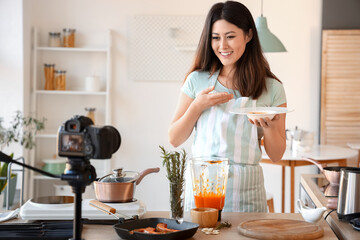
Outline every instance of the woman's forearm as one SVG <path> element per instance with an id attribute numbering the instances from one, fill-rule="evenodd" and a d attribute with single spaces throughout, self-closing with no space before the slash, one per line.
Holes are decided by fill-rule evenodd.
<path id="1" fill-rule="evenodd" d="M 279 129 L 279 125 L 275 126 L 273 127 L 275 128 L 264 129 L 264 144 L 265 150 L 270 159 L 274 162 L 281 160 L 286 148 L 286 138 L 285 133 L 283 129 Z"/>
<path id="2" fill-rule="evenodd" d="M 196 105 L 191 103 L 189 107 L 183 115 L 178 119 L 172 122 L 168 131 L 169 139 L 170 144 L 176 147 L 180 145 L 186 141 L 189 137 L 190 136 L 199 117 L 202 111 L 195 106 Z"/>

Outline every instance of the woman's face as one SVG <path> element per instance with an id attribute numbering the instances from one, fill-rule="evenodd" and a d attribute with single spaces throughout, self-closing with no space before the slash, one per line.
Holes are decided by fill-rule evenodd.
<path id="1" fill-rule="evenodd" d="M 223 19 L 217 21 L 213 24 L 212 31 L 212 38 L 211 42 L 212 48 L 214 52 L 224 66 L 225 67 L 234 67 L 236 62 L 240 59 L 244 52 L 246 47 L 247 42 L 251 41 L 251 34 L 245 34 L 243 30 Z"/>

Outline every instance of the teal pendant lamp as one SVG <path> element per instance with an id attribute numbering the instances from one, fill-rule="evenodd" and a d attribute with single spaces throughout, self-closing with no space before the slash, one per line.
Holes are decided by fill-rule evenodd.
<path id="1" fill-rule="evenodd" d="M 284 46 L 280 40 L 272 33 L 269 30 L 267 25 L 267 21 L 266 17 L 263 17 L 263 0 L 261 2 L 261 16 L 256 18 L 256 27 L 263 52 L 286 52 L 286 50 Z"/>

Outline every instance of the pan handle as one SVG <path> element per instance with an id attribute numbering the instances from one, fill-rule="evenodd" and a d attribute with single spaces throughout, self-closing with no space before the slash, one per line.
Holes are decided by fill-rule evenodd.
<path id="1" fill-rule="evenodd" d="M 142 180 L 145 176 L 151 173 L 156 173 L 160 171 L 160 168 L 150 168 L 148 169 L 147 169 L 141 172 L 139 177 L 136 181 L 136 185 L 138 185 Z"/>
<path id="2" fill-rule="evenodd" d="M 94 200 L 90 200 L 89 205 L 94 207 L 110 215 L 110 214 L 114 214 L 116 213 L 116 209 L 112 207 L 97 200 L 93 199 Z"/>
<path id="3" fill-rule="evenodd" d="M 304 157 L 301 159 L 312 163 L 316 165 L 320 170 L 322 173 L 324 170 L 322 164 L 321 164 L 317 161 L 311 158 L 308 158 Z"/>

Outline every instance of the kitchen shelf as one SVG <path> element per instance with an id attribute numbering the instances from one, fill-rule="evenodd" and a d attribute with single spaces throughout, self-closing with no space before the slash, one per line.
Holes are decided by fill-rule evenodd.
<path id="1" fill-rule="evenodd" d="M 43 159 L 51 159 L 56 152 L 57 146 L 57 130 L 65 121 L 76 115 L 86 115 L 85 108 L 96 108 L 95 117 L 95 125 L 111 125 L 111 105 L 112 61 L 112 30 L 107 30 L 107 41 L 95 43 L 96 47 L 87 45 L 85 40 L 83 47 L 68 48 L 66 47 L 50 47 L 44 46 L 45 38 L 40 41 L 40 36 L 46 37 L 34 27 L 32 54 L 31 105 L 31 111 L 39 118 L 43 117 L 48 120 L 45 123 L 45 130 L 36 135 L 36 147 L 31 151 L 29 164 L 33 166 L 39 166 Z M 58 180 L 49 177 L 40 175 L 34 172 L 30 172 L 29 198 L 39 197 L 47 195 L 54 195 L 55 191 L 54 187 L 49 180 Z M 44 64 L 55 64 L 55 69 L 66 70 L 66 90 L 44 90 L 45 83 Z M 101 81 L 101 85 L 98 91 L 87 91 L 86 84 L 86 77 L 97 75 Z M 103 160 L 99 166 L 95 166 L 96 170 L 102 173 L 106 173 L 110 172 L 110 160 Z M 94 36 L 88 34 L 85 39 L 93 40 Z"/>
<path id="2" fill-rule="evenodd" d="M 36 50 L 43 51 L 50 51 L 67 52 L 102 52 L 107 53 L 108 51 L 108 49 L 106 48 L 91 48 L 87 47 L 81 48 L 77 48 L 59 47 L 36 47 Z"/>
<path id="3" fill-rule="evenodd" d="M 36 90 L 35 92 L 36 94 L 51 95 L 105 95 L 103 96 L 107 95 L 107 92 L 103 91 L 94 92 L 86 91 L 80 91 L 68 90 L 64 91 L 56 90 Z"/>

